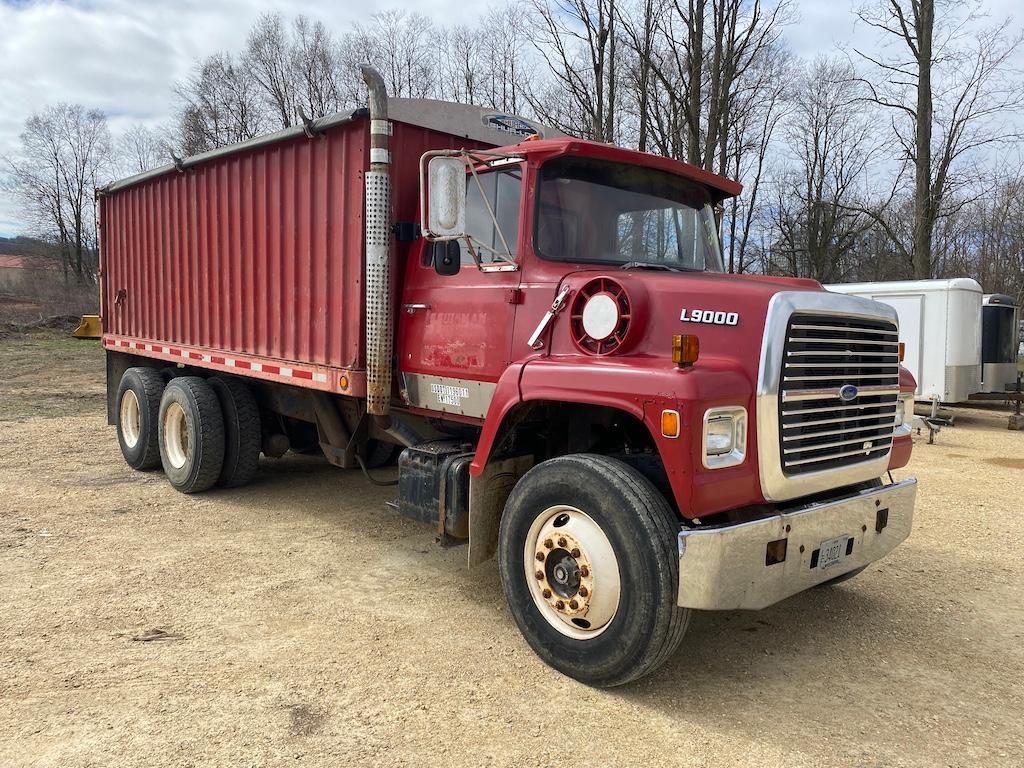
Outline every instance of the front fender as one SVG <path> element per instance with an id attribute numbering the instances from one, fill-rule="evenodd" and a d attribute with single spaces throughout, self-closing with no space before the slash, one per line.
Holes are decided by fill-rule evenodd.
<path id="1" fill-rule="evenodd" d="M 708 356 L 690 369 L 680 369 L 660 358 L 638 356 L 626 358 L 546 358 L 511 367 L 500 379 L 488 412 L 470 474 L 477 477 L 483 472 L 505 419 L 517 404 L 535 401 L 578 403 L 614 408 L 634 416 L 646 426 L 661 456 L 678 508 L 688 519 L 762 501 L 757 472 L 756 456 L 751 451 L 741 466 L 710 471 L 703 467 L 701 446 L 704 410 L 719 405 L 742 405 L 748 409 L 748 429 L 753 431 L 753 384 L 733 360 Z M 682 419 L 679 438 L 665 438 L 661 432 L 661 412 L 666 409 L 678 410 Z M 748 446 L 756 445 L 753 434 L 748 434 Z"/>

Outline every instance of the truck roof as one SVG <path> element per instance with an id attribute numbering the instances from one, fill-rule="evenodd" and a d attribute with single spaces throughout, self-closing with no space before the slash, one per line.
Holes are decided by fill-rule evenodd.
<path id="1" fill-rule="evenodd" d="M 425 128 L 542 160 L 557 156 L 576 153 L 609 161 L 649 166 L 685 177 L 710 189 L 715 202 L 741 194 L 742 184 L 678 160 L 568 136 L 559 130 L 528 119 L 477 106 L 429 99 L 388 98 L 389 120 Z M 111 193 L 157 177 L 194 167 L 216 159 L 307 135 L 307 130 L 315 134 L 358 119 L 368 119 L 368 109 L 359 109 L 331 114 L 310 122 L 308 126 L 299 125 L 184 158 L 172 158 L 174 162 L 111 183 L 99 189 L 99 193 Z"/>
<path id="2" fill-rule="evenodd" d="M 528 139 L 502 150 L 522 155 L 542 161 L 559 156 L 576 154 L 614 162 L 651 167 L 681 176 L 710 188 L 715 202 L 739 195 L 743 188 L 740 183 L 690 164 L 667 157 L 623 148 L 610 144 L 565 136 L 551 139 Z"/>

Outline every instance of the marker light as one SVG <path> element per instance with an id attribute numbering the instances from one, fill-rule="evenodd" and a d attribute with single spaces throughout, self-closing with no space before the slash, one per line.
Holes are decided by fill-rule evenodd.
<path id="1" fill-rule="evenodd" d="M 672 359 L 679 367 L 687 367 L 693 365 L 697 360 L 699 356 L 699 340 L 697 336 L 693 335 L 674 335 L 672 342 Z"/>
<path id="2" fill-rule="evenodd" d="M 680 417 L 678 411 L 666 409 L 662 411 L 661 418 L 661 427 L 663 436 L 669 438 L 677 438 L 680 433 Z"/>
<path id="3" fill-rule="evenodd" d="M 905 358 L 905 354 L 906 348 L 905 342 L 898 342 L 898 350 L 899 362 L 903 362 Z"/>

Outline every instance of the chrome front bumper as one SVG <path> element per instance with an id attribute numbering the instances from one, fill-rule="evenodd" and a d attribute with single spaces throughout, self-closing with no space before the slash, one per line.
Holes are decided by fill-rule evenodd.
<path id="1" fill-rule="evenodd" d="M 725 527 L 688 529 L 679 533 L 679 588 L 677 601 L 680 606 L 701 609 L 760 609 L 815 585 L 871 563 L 886 555 L 910 534 L 917 483 L 914 478 L 832 500 L 794 509 L 768 518 Z M 847 542 L 848 553 L 837 563 L 823 570 L 817 566 L 822 543 L 844 536 L 854 539 L 852 545 Z M 768 565 L 768 543 L 786 539 L 784 560 Z M 775 545 L 774 552 L 777 559 L 780 545 Z"/>

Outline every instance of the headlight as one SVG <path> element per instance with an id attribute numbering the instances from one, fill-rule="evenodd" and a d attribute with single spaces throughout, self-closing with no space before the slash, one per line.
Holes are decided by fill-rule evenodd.
<path id="1" fill-rule="evenodd" d="M 713 469 L 734 466 L 742 463 L 745 457 L 747 425 L 747 414 L 745 408 L 737 406 L 710 409 L 705 412 L 703 435 L 703 463 L 706 468 Z"/>

